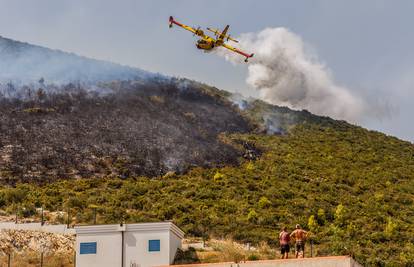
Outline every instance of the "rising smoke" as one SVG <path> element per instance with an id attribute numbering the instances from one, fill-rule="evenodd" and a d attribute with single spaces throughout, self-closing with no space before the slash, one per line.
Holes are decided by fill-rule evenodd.
<path id="1" fill-rule="evenodd" d="M 268 28 L 256 33 L 243 34 L 239 38 L 241 48 L 255 54 L 248 66 L 247 84 L 258 90 L 262 99 L 273 104 L 289 107 L 293 109 L 305 109 L 319 115 L 325 115 L 354 122 L 358 121 L 366 108 L 366 102 L 351 92 L 348 88 L 335 83 L 329 70 L 311 53 L 307 50 L 304 43 L 300 37 L 285 28 Z M 218 53 L 233 63 L 245 64 L 239 55 L 220 49 Z"/>
<path id="2" fill-rule="evenodd" d="M 151 78 L 157 75 L 142 70 L 109 62 L 86 58 L 74 54 L 46 48 L 4 38 L 0 36 L 0 83 L 4 83 L 11 82 L 16 85 L 37 82 L 40 78 L 44 79 L 46 83 L 63 84 L 74 82 L 93 83 L 98 81 L 127 80 L 133 80 Z"/>

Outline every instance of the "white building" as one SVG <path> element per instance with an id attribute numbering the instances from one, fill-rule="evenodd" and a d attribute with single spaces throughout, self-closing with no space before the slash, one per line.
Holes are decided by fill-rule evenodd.
<path id="1" fill-rule="evenodd" d="M 162 222 L 158 223 L 142 223 L 118 225 L 99 225 L 79 226 L 75 227 L 76 233 L 76 267 L 148 267 L 172 264 L 178 248 L 181 248 L 181 241 L 184 235 L 183 231 L 171 222 Z"/>

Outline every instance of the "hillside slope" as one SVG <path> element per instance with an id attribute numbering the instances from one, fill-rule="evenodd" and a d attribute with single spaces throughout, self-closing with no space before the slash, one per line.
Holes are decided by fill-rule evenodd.
<path id="1" fill-rule="evenodd" d="M 146 76 L 128 81 L 64 83 L 59 86 L 43 81 L 26 86 L 8 82 L 0 85 L 0 176 L 3 185 L 0 189 L 0 212 L 27 217 L 36 217 L 36 208 L 42 206 L 50 210 L 68 210 L 73 223 L 90 223 L 96 207 L 99 223 L 110 223 L 172 220 L 187 232 L 188 236 L 215 237 L 227 237 L 244 242 L 276 244 L 279 229 L 286 225 L 290 230 L 298 222 L 311 232 L 317 255 L 335 255 L 352 254 L 365 266 L 414 266 L 414 144 L 330 118 L 316 116 L 306 111 L 294 111 L 255 100 L 234 101 L 229 93 L 191 81 Z M 114 80 L 121 80 L 123 76 L 115 75 Z M 50 79 L 60 80 L 51 74 Z M 56 218 L 61 222 L 67 218 Z"/>
<path id="2" fill-rule="evenodd" d="M 21 42 L 6 38 L 0 36 L 0 82 L 11 82 L 25 84 L 25 83 L 36 82 L 42 78 L 47 82 L 63 84 L 75 81 L 90 82 L 102 81 L 145 79 L 156 75 L 142 70 L 105 61 L 92 59 L 79 56 L 74 54 Z"/>
<path id="3" fill-rule="evenodd" d="M 143 175 L 152 176 L 161 175 L 171 171 L 180 173 L 192 166 L 211 166 L 219 164 L 236 164 L 243 151 L 220 141 L 220 133 L 246 133 L 253 129 L 248 120 L 241 115 L 227 99 L 211 96 L 195 83 L 189 88 L 184 88 L 181 80 L 167 79 L 165 80 L 149 80 L 145 82 L 115 82 L 98 85 L 98 94 L 80 86 L 71 84 L 57 89 L 46 88 L 37 90 L 28 89 L 22 91 L 19 98 L 0 98 L 0 182 L 11 184 L 18 182 L 30 182 L 43 183 L 68 178 L 113 177 L 127 177 Z"/>
<path id="4" fill-rule="evenodd" d="M 33 216 L 35 206 L 43 205 L 50 210 L 70 209 L 77 223 L 92 222 L 93 210 L 88 207 L 98 205 L 98 222 L 103 223 L 172 220 L 185 230 L 188 235 L 201 236 L 230 237 L 240 241 L 258 243 L 265 241 L 275 246 L 279 229 L 286 224 L 291 230 L 297 222 L 313 233 L 316 255 L 336 255 L 351 254 L 367 266 L 411 266 L 414 262 L 414 214 L 413 210 L 414 196 L 414 145 L 397 139 L 340 122 L 334 122 L 327 126 L 308 123 L 294 127 L 288 135 L 238 134 L 228 136 L 229 140 L 248 142 L 264 150 L 262 156 L 256 160 L 245 160 L 241 166 L 202 169 L 197 167 L 184 175 L 172 175 L 151 179 L 143 177 L 124 180 L 112 179 L 69 180 L 50 184 L 40 188 L 29 184 L 22 184 L 14 188 L 5 188 L 0 191 L 0 205 L 12 214 L 18 204 L 26 216 Z"/>

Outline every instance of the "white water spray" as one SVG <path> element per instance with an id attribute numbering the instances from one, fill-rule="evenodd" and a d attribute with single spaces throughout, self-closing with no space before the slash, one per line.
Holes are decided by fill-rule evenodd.
<path id="1" fill-rule="evenodd" d="M 337 119 L 343 119 L 352 122 L 357 121 L 364 112 L 366 104 L 362 99 L 354 94 L 347 88 L 335 83 L 329 70 L 311 53 L 307 51 L 304 43 L 300 37 L 285 28 L 268 28 L 256 33 L 243 34 L 239 37 L 241 49 L 255 54 L 249 63 L 248 68 L 247 84 L 258 90 L 262 99 L 273 104 L 289 107 L 293 109 L 305 109 L 316 114 L 330 116 Z M 239 55 L 229 52 L 224 49 L 219 49 L 219 54 L 234 63 L 245 64 Z"/>

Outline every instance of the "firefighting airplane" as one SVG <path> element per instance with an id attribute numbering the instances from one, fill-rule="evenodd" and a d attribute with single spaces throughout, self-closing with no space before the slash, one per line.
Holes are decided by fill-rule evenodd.
<path id="1" fill-rule="evenodd" d="M 180 23 L 174 20 L 174 18 L 170 15 L 169 22 L 169 27 L 172 28 L 173 24 L 177 25 L 191 32 L 195 35 L 201 37 L 197 42 L 196 47 L 203 50 L 208 51 L 220 46 L 224 47 L 245 57 L 245 62 L 248 62 L 249 57 L 250 59 L 255 54 L 248 54 L 229 45 L 225 43 L 225 40 L 228 41 L 230 40 L 234 42 L 238 43 L 238 41 L 234 39 L 230 35 L 226 35 L 229 28 L 228 24 L 222 32 L 216 29 L 207 28 L 207 30 L 213 33 L 216 37 L 216 39 L 204 34 L 204 31 L 199 28 L 195 29 L 191 27 Z"/>

